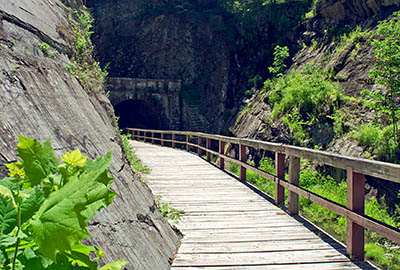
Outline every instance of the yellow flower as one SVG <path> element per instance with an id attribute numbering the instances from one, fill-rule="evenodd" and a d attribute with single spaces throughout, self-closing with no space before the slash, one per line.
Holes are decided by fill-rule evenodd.
<path id="1" fill-rule="evenodd" d="M 20 177 L 24 176 L 24 169 L 22 167 L 22 163 L 18 161 L 18 162 L 11 163 L 9 164 L 5 164 L 9 171 L 9 176 L 13 177 L 14 176 L 20 176 Z"/>
<path id="2" fill-rule="evenodd" d="M 75 151 L 65 153 L 63 157 L 62 156 L 62 161 L 67 164 L 79 167 L 84 167 L 86 163 L 87 157 L 83 155 L 82 154 L 79 149 L 73 150 Z"/>

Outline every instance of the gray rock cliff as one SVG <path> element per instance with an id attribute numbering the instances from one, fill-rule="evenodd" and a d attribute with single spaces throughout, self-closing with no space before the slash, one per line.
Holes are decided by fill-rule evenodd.
<path id="1" fill-rule="evenodd" d="M 65 152 L 78 148 L 92 159 L 113 149 L 113 159 L 110 168 L 112 176 L 117 179 L 111 187 L 118 195 L 109 207 L 100 211 L 91 221 L 89 228 L 93 236 L 92 243 L 101 247 L 105 254 L 104 262 L 122 259 L 128 260 L 127 269 L 169 269 L 169 257 L 172 257 L 178 241 L 175 233 L 157 210 L 151 191 L 132 171 L 123 154 L 111 104 L 103 93 L 88 95 L 77 79 L 66 70 L 65 66 L 71 64 L 68 56 L 71 50 L 70 41 L 63 33 L 70 29 L 70 10 L 59 1 L 49 0 L 2 0 L 0 6 L 0 164 L 16 160 L 17 135 L 36 138 L 41 141 L 50 139 L 58 157 Z M 41 43 L 50 44 L 53 57 L 47 57 L 40 48 Z M 0 178 L 7 173 L 2 166 Z"/>

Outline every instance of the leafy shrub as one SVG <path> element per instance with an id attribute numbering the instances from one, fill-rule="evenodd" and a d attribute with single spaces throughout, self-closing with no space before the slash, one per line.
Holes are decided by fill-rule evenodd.
<path id="1" fill-rule="evenodd" d="M 156 200 L 158 207 L 158 209 L 162 215 L 162 216 L 166 218 L 172 222 L 176 224 L 180 222 L 181 220 L 182 215 L 185 213 L 183 210 L 179 210 L 170 206 L 169 204 L 164 202 L 160 202 L 159 200 Z"/>
<path id="2" fill-rule="evenodd" d="M 285 62 L 289 56 L 289 50 L 287 46 L 282 47 L 278 45 L 274 48 L 274 50 L 273 54 L 274 58 L 273 64 L 272 66 L 268 68 L 269 72 L 273 74 L 278 77 L 283 75 L 282 74 L 282 73 L 286 67 L 286 66 Z"/>
<path id="3" fill-rule="evenodd" d="M 78 23 L 71 19 L 73 26 L 73 43 L 72 41 L 73 53 L 72 58 L 73 64 L 66 67 L 66 68 L 71 74 L 76 76 L 84 89 L 90 93 L 96 93 L 104 89 L 105 78 L 109 73 L 101 68 L 99 63 L 93 59 L 94 48 L 90 38 L 93 33 L 92 31 L 94 20 L 89 11 L 83 6 L 82 6 L 79 11 L 75 11 L 74 14 L 78 19 Z"/>
<path id="4" fill-rule="evenodd" d="M 400 142 L 395 140 L 393 133 L 393 129 L 391 126 L 387 126 L 383 127 L 380 125 L 370 123 L 365 125 L 361 125 L 358 130 L 352 132 L 352 136 L 358 141 L 360 145 L 366 147 L 373 153 L 378 156 L 380 160 L 391 162 L 399 162 L 400 158 Z"/>
<path id="5" fill-rule="evenodd" d="M 387 93 L 383 94 L 379 92 L 375 92 L 372 97 L 376 102 L 375 110 L 382 113 L 387 114 L 393 129 L 393 134 L 394 139 L 398 144 L 400 141 L 400 132 L 399 128 L 400 116 L 400 82 L 399 78 L 400 74 L 399 60 L 400 46 L 400 12 L 394 12 L 391 19 L 387 21 L 380 21 L 377 28 L 377 37 L 371 41 L 376 59 L 375 66 L 370 72 L 370 77 L 376 80 L 374 81 L 388 90 Z"/>
<path id="6" fill-rule="evenodd" d="M 293 71 L 283 76 L 265 82 L 263 90 L 269 94 L 269 103 L 273 106 L 272 117 L 275 121 L 279 117 L 283 117 L 284 122 L 294 134 L 295 142 L 300 144 L 309 134 L 303 129 L 307 126 L 310 126 L 316 123 L 321 123 L 327 120 L 327 116 L 332 115 L 343 96 L 339 89 L 339 85 L 333 82 L 328 79 L 328 74 L 313 64 L 308 64 L 303 71 Z"/>
<path id="7" fill-rule="evenodd" d="M 62 158 L 62 165 L 53 153 L 50 142 L 46 141 L 42 146 L 37 140 L 20 137 L 17 151 L 21 161 L 6 165 L 10 171 L 9 176 L 0 180 L 0 218 L 2 222 L 0 230 L 0 269 L 75 269 L 89 269 L 99 269 L 97 261 L 103 254 L 97 246 L 87 246 L 81 243 L 83 239 L 91 237 L 87 227 L 89 221 L 97 211 L 109 205 L 112 201 L 116 194 L 109 189 L 113 179 L 108 176 L 108 166 L 111 160 L 111 152 L 94 160 L 89 160 L 77 150 L 65 154 Z M 105 266 L 100 269 L 121 269 L 126 265 L 126 261 L 121 260 Z"/>
<path id="8" fill-rule="evenodd" d="M 254 93 L 250 90 L 246 90 L 245 93 L 246 98 L 251 98 L 253 94 Z"/>
<path id="9" fill-rule="evenodd" d="M 135 172 L 139 172 L 147 174 L 150 173 L 150 169 L 143 166 L 143 165 L 140 159 L 136 156 L 132 146 L 129 141 L 131 137 L 131 134 L 121 134 L 122 144 L 124 151 L 126 156 L 129 161 L 132 168 Z"/>

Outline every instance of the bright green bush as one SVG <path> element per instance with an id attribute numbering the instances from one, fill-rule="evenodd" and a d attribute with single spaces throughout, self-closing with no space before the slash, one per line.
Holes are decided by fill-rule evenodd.
<path id="1" fill-rule="evenodd" d="M 378 159 L 385 161 L 398 163 L 400 160 L 400 142 L 394 139 L 393 130 L 392 126 L 382 126 L 378 124 L 369 123 L 365 125 L 361 125 L 358 130 L 352 132 L 352 137 L 356 139 L 360 145 L 365 147 L 369 149 L 373 154 L 377 155 Z"/>
<path id="2" fill-rule="evenodd" d="M 19 142 L 17 151 L 21 161 L 5 165 L 9 168 L 9 176 L 0 180 L 0 269 L 30 269 L 35 270 L 50 269 L 86 269 L 90 270 L 99 269 L 98 260 L 103 254 L 97 246 L 86 246 L 80 241 L 92 237 L 87 228 L 89 220 L 101 209 L 108 206 L 112 201 L 116 194 L 110 190 L 110 186 L 114 179 L 109 177 L 108 167 L 111 160 L 111 152 L 94 160 L 89 160 L 78 150 L 66 153 L 62 158 L 62 165 L 53 152 L 50 142 L 46 141 L 43 145 L 36 140 L 19 136 Z M 123 259 L 105 266 L 100 269 L 121 269 L 127 264 Z"/>
<path id="3" fill-rule="evenodd" d="M 267 80 L 264 84 L 263 92 L 268 93 L 269 103 L 273 106 L 272 116 L 274 121 L 280 116 L 292 132 L 295 138 L 295 143 L 301 143 L 305 138 L 309 137 L 305 127 L 318 123 L 329 121 L 328 116 L 333 115 L 336 108 L 343 97 L 338 84 L 329 80 L 328 74 L 313 64 L 305 65 L 305 69 L 301 71 L 297 70 L 275 79 Z"/>

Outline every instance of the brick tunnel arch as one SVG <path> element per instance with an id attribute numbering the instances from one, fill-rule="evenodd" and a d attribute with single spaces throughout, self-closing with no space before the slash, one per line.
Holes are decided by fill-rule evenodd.
<path id="1" fill-rule="evenodd" d="M 148 102 L 143 100 L 137 100 L 129 99 L 131 100 L 126 100 L 114 105 L 115 116 L 119 117 L 119 126 L 121 129 L 132 128 L 159 129 L 163 128 L 160 116 L 160 113 L 155 106 Z"/>

